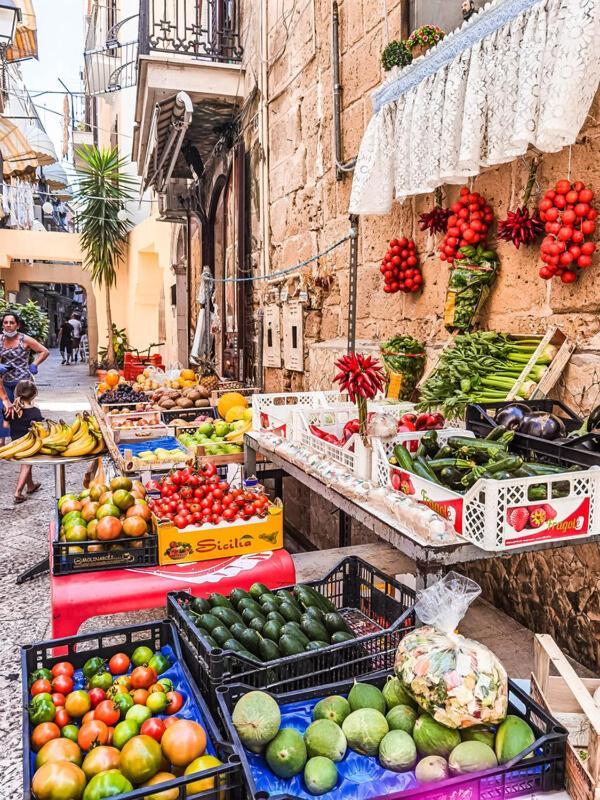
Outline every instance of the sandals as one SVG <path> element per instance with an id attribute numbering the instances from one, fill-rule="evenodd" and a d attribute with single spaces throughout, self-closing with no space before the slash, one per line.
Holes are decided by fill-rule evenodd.
<path id="1" fill-rule="evenodd" d="M 14 500 L 14 504 L 17 505 L 26 502 L 27 499 L 28 498 L 22 495 L 15 495 Z"/>
<path id="2" fill-rule="evenodd" d="M 27 490 L 27 495 L 32 495 L 36 492 L 41 488 L 41 483 L 37 482 L 33 482 L 33 488 Z"/>

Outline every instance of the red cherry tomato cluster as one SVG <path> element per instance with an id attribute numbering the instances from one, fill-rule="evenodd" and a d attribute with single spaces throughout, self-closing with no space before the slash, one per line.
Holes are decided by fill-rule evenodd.
<path id="1" fill-rule="evenodd" d="M 239 519 L 248 520 L 254 517 L 263 518 L 267 516 L 269 503 L 268 496 L 231 487 L 227 481 L 222 480 L 213 464 L 206 464 L 198 471 L 188 468 L 176 471 L 155 484 L 161 497 L 148 499 L 148 506 L 160 520 L 170 520 L 179 529 L 207 524 L 217 525 L 224 522 L 229 523 Z"/>
<path id="2" fill-rule="evenodd" d="M 439 252 L 441 260 L 453 263 L 460 248 L 485 242 L 489 227 L 493 221 L 494 216 L 491 208 L 484 197 L 478 193 L 469 191 L 468 187 L 461 187 L 459 200 L 451 206 L 451 215 L 448 219 L 448 226 L 446 235 L 442 241 Z"/>
<path id="3" fill-rule="evenodd" d="M 423 276 L 419 264 L 418 255 L 414 241 L 403 238 L 390 240 L 389 248 L 382 261 L 380 270 L 384 277 L 384 292 L 389 293 L 395 293 L 399 291 L 406 293 L 416 293 L 422 288 Z"/>
<path id="4" fill-rule="evenodd" d="M 540 277 L 546 280 L 558 275 L 565 284 L 574 283 L 578 277 L 578 270 L 588 268 L 592 262 L 592 257 L 597 245 L 588 239 L 595 231 L 598 212 L 593 206 L 594 193 L 581 182 L 572 183 L 568 180 L 559 180 L 554 188 L 547 191 L 539 206 L 540 219 L 545 223 L 546 236 L 541 244 L 541 258 L 544 263 L 539 272 Z"/>

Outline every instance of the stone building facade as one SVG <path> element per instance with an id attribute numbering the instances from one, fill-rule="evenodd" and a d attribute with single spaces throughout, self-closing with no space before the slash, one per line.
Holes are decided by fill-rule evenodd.
<path id="1" fill-rule="evenodd" d="M 268 7 L 268 168 L 269 258 L 271 271 L 285 269 L 328 247 L 349 232 L 348 210 L 352 173 L 340 177 L 335 164 L 333 111 L 332 0 L 270 0 Z M 424 340 L 433 351 L 449 340 L 442 318 L 449 268 L 436 256 L 436 240 L 418 230 L 418 215 L 434 205 L 433 197 L 426 194 L 395 205 L 389 216 L 363 216 L 359 221 L 357 336 L 363 348 L 376 347 L 378 342 L 397 333 L 409 333 Z M 516 250 L 511 244 L 499 243 L 501 271 L 481 322 L 485 328 L 518 333 L 541 333 L 556 325 L 577 342 L 577 348 L 556 394 L 579 411 L 589 410 L 600 398 L 600 286 L 596 265 L 571 286 L 538 278 L 539 252 L 535 247 Z M 468 572 L 482 581 L 485 596 L 538 631 L 548 631 L 592 668 L 599 660 L 600 588 L 598 584 L 598 546 L 588 546 L 472 565 Z M 343 160 L 354 158 L 372 111 L 370 94 L 383 79 L 380 55 L 388 39 L 400 38 L 406 30 L 408 3 L 398 0 L 339 0 Z M 307 289 L 304 318 L 304 372 L 266 369 L 266 390 L 273 391 L 330 387 L 334 356 L 343 351 L 347 333 L 348 243 L 320 261 L 318 286 L 308 275 L 287 280 L 288 297 Z M 597 96 L 577 145 L 556 154 L 543 154 L 536 181 L 542 191 L 561 177 L 580 179 L 600 194 L 600 104 Z M 379 265 L 389 240 L 403 234 L 416 239 L 426 285 L 421 295 L 385 295 Z M 528 163 L 522 159 L 486 171 L 471 182 L 489 201 L 500 220 L 520 202 L 527 181 Z M 306 534 L 320 547 L 337 546 L 336 520 L 321 498 L 305 497 L 303 491 L 290 485 L 286 494 L 289 515 L 303 521 Z M 249 94 L 261 70 L 261 44 L 256 1 L 244 0 L 242 7 L 245 78 Z M 263 151 L 258 147 L 255 120 L 260 108 L 250 102 L 245 129 L 246 150 L 250 155 L 250 196 L 256 199 Z M 251 202 L 251 260 L 258 262 L 264 242 L 258 202 Z M 458 186 L 444 187 L 444 200 L 449 205 L 458 195 Z M 369 540 L 369 533 L 354 526 L 353 542 Z M 305 510 L 310 507 L 308 531 Z"/>

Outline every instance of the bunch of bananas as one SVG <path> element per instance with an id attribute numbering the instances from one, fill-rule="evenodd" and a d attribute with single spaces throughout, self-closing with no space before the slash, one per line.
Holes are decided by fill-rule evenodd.
<path id="1" fill-rule="evenodd" d="M 0 448 L 0 459 L 24 459 L 39 455 L 66 457 L 78 457 L 88 455 L 96 455 L 104 451 L 105 443 L 98 423 L 95 417 L 84 412 L 77 415 L 73 424 L 68 424 L 61 420 L 57 422 L 50 420 L 43 422 L 34 422 L 26 435 Z"/>
<path id="2" fill-rule="evenodd" d="M 241 426 L 231 432 L 225 436 L 225 442 L 233 444 L 243 444 L 244 438 L 244 434 L 252 429 L 252 421 L 246 421 L 243 426 Z"/>

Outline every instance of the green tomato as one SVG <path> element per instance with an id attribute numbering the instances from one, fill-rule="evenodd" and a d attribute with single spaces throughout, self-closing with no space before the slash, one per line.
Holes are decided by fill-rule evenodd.
<path id="1" fill-rule="evenodd" d="M 113 677 L 110 672 L 103 671 L 97 673 L 93 675 L 89 681 L 89 688 L 100 688 L 106 691 L 109 689 L 113 682 Z"/>
<path id="2" fill-rule="evenodd" d="M 87 681 L 90 681 L 92 677 L 98 673 L 105 671 L 105 663 L 103 659 L 98 656 L 96 656 L 87 660 L 84 665 L 82 670 L 84 677 Z"/>
<path id="3" fill-rule="evenodd" d="M 135 667 L 142 666 L 148 664 L 150 660 L 153 656 L 153 651 L 149 647 L 145 646 L 138 646 L 134 651 L 131 658 L 132 663 Z"/>
<path id="4" fill-rule="evenodd" d="M 37 679 L 44 679 L 52 682 L 53 678 L 51 671 L 45 668 L 41 668 L 36 670 L 30 674 L 28 682 L 29 689 Z"/>
<path id="5" fill-rule="evenodd" d="M 54 721 L 56 710 L 50 694 L 46 693 L 42 693 L 34 696 L 29 707 L 29 716 L 31 724 L 35 726 L 41 723 Z"/>
<path id="6" fill-rule="evenodd" d="M 138 725 L 138 729 L 142 725 L 144 721 L 152 716 L 152 712 L 149 707 L 135 704 L 126 712 L 125 720 L 132 720 Z"/>
<path id="7" fill-rule="evenodd" d="M 133 786 L 117 768 L 99 773 L 90 780 L 85 789 L 83 795 L 83 800 L 102 800 L 129 792 L 133 790 Z"/>
<path id="8" fill-rule="evenodd" d="M 121 715 L 121 719 L 124 720 L 128 711 L 133 707 L 134 703 L 133 699 L 130 694 L 121 692 L 119 692 L 112 697 L 113 702 L 115 706 L 119 709 Z"/>
<path id="9" fill-rule="evenodd" d="M 174 685 L 171 679 L 167 678 L 160 678 L 157 682 L 165 688 L 165 693 L 174 690 Z"/>
<path id="10" fill-rule="evenodd" d="M 158 676 L 160 675 L 169 669 L 169 660 L 160 652 L 156 652 L 152 657 L 148 663 L 148 666 L 155 670 Z"/>
<path id="11" fill-rule="evenodd" d="M 61 729 L 61 736 L 70 740 L 77 743 L 79 730 L 77 726 L 73 724 L 68 724 Z"/>
<path id="12" fill-rule="evenodd" d="M 130 739 L 138 734 L 139 728 L 137 724 L 134 720 L 130 719 L 128 720 L 124 720 L 118 723 L 113 732 L 112 745 L 118 749 L 121 749 Z"/>
<path id="13" fill-rule="evenodd" d="M 165 693 L 159 691 L 157 692 L 152 692 L 148 697 L 146 701 L 146 705 L 153 715 L 163 713 L 168 703 L 168 701 Z"/>

